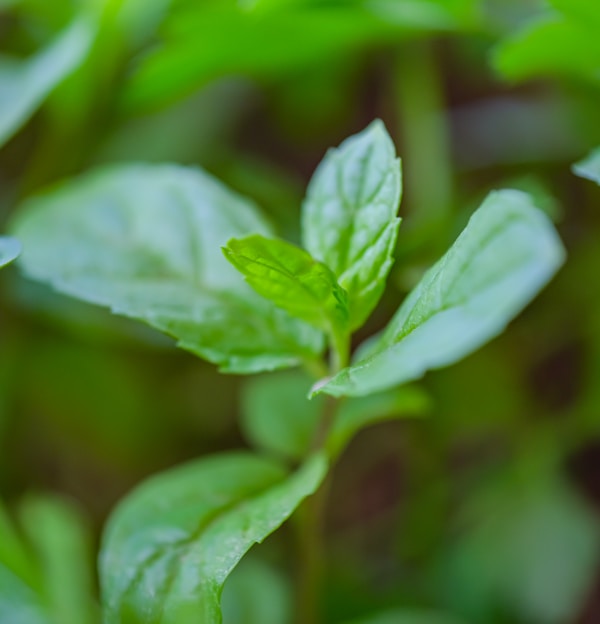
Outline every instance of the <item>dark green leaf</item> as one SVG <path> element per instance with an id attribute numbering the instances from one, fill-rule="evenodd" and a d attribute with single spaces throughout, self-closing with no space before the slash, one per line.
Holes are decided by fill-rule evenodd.
<path id="1" fill-rule="evenodd" d="M 597 148 L 590 153 L 587 157 L 573 166 L 573 172 L 579 176 L 593 181 L 600 185 L 600 148 Z"/>
<path id="2" fill-rule="evenodd" d="M 295 365 L 320 353 L 323 336 L 309 326 L 291 317 L 254 293 L 223 257 L 219 247 L 232 237 L 257 232 L 270 233 L 270 229 L 250 202 L 232 192 L 200 170 L 174 166 L 131 165 L 106 169 L 86 176 L 46 195 L 29 201 L 18 215 L 14 228 L 26 248 L 19 262 L 29 276 L 49 283 L 62 292 L 90 302 L 110 307 L 116 313 L 139 319 L 176 337 L 179 345 L 221 366 L 222 370 L 247 373 Z"/>
<path id="3" fill-rule="evenodd" d="M 0 267 L 7 265 L 18 257 L 21 252 L 21 248 L 20 244 L 15 238 L 0 236 Z"/>
<path id="4" fill-rule="evenodd" d="M 332 271 L 325 265 L 313 259 L 310 254 L 296 246 L 279 239 L 269 239 L 257 234 L 241 239 L 231 239 L 223 249 L 226 258 L 244 275 L 246 280 L 255 291 L 292 315 L 305 321 L 324 331 L 345 331 L 348 323 L 348 313 L 347 294 L 338 284 Z"/>
<path id="5" fill-rule="evenodd" d="M 33 57 L 25 61 L 20 61 L 4 58 L 0 59 L 0 146 L 10 138 L 29 118 L 52 90 L 82 62 L 88 52 L 95 34 L 95 26 L 88 20 L 80 19 L 67 28 L 57 39 Z"/>
<path id="6" fill-rule="evenodd" d="M 343 142 L 339 148 L 329 151 L 315 173 L 310 183 L 303 209 L 302 233 L 304 245 L 313 256 L 328 265 L 336 275 L 341 286 L 347 291 L 350 309 L 350 325 L 353 330 L 362 325 L 378 301 L 385 287 L 385 280 L 393 262 L 393 253 L 400 221 L 396 216 L 401 194 L 401 179 L 400 164 L 392 142 L 381 122 L 376 120 L 367 129 Z"/>
<path id="7" fill-rule="evenodd" d="M 221 623 L 220 596 L 223 584 L 233 568 L 252 545 L 263 540 L 286 520 L 303 499 L 314 492 L 324 477 L 328 465 L 322 455 L 315 455 L 297 472 L 289 477 L 278 463 L 247 453 L 233 453 L 199 460 L 151 479 L 136 490 L 118 507 L 105 532 L 100 563 L 101 583 L 105 608 L 106 624 L 149 624 Z"/>
<path id="8" fill-rule="evenodd" d="M 504 190 L 490 194 L 449 251 L 424 277 L 402 305 L 380 338 L 366 350 L 355 364 L 343 370 L 331 380 L 325 380 L 317 390 L 337 396 L 368 394 L 421 377 L 427 370 L 444 367 L 461 359 L 498 335 L 552 277 L 564 260 L 564 250 L 551 223 L 546 216 L 532 204 L 528 195 L 517 191 Z"/>

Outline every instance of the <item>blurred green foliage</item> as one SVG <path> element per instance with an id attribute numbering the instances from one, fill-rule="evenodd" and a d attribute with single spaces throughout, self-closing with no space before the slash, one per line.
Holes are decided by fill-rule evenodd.
<path id="1" fill-rule="evenodd" d="M 268 1 L 11 0 L 0 3 L 0 126 L 4 144 L 0 154 L 0 225 L 19 213 L 23 201 L 100 163 L 169 161 L 201 165 L 264 207 L 277 233 L 298 241 L 298 214 L 304 185 L 326 148 L 380 116 L 392 130 L 404 163 L 406 195 L 391 288 L 375 311 L 366 331 L 383 327 L 403 297 L 458 232 L 489 189 L 512 184 L 551 199 L 570 258 L 558 277 L 502 337 L 452 368 L 429 374 L 404 406 L 420 418 L 380 423 L 359 434 L 341 457 L 333 476 L 326 518 L 325 584 L 321 593 L 324 622 L 453 622 L 497 624 L 592 624 L 600 618 L 598 515 L 600 506 L 600 290 L 596 287 L 600 253 L 600 187 L 571 173 L 571 167 L 599 144 L 600 6 L 595 0 L 543 1 L 275 0 Z M 223 376 L 152 332 L 29 284 L 12 265 L 0 272 L 0 491 L 9 511 L 0 516 L 0 589 L 12 599 L 32 605 L 25 624 L 97 622 L 90 552 L 107 514 L 119 498 L 143 477 L 189 458 L 243 445 L 239 413 L 261 409 L 260 379 Z M 287 554 L 294 535 L 283 530 L 261 546 L 224 593 L 225 624 L 290 619 L 290 582 L 297 570 Z M 298 450 L 266 422 L 268 451 L 295 457 Z M 53 59 L 58 42 L 82 22 L 90 32 Z M 259 576 L 275 579 L 271 614 L 255 581 Z M 249 440 L 264 440 L 263 434 L 241 425 Z M 0 601 L 0 622 L 8 621 L 10 605 Z M 583 175 L 597 181 L 591 160 Z"/>

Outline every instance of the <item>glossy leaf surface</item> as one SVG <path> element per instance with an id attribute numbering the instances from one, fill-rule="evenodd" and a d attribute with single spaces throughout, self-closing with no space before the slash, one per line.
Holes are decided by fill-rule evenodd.
<path id="1" fill-rule="evenodd" d="M 316 258 L 331 268 L 348 294 L 350 310 L 350 324 L 353 329 L 362 325 L 378 301 L 385 287 L 385 280 L 393 262 L 392 257 L 400 221 L 396 216 L 401 194 L 401 172 L 394 146 L 382 123 L 376 120 L 364 131 L 346 140 L 337 148 L 328 152 L 312 178 L 303 207 L 302 233 L 304 246 Z"/>
<path id="2" fill-rule="evenodd" d="M 106 624 L 128 623 L 181 624 L 200 622 L 211 624 L 221 622 L 220 597 L 223 584 L 229 573 L 252 545 L 263 540 L 284 522 L 304 498 L 315 491 L 326 473 L 326 461 L 322 455 L 315 455 L 294 474 L 289 476 L 280 464 L 248 453 L 233 453 L 199 460 L 152 478 L 136 490 L 117 508 L 106 529 L 101 556 L 100 569 Z"/>
<path id="3" fill-rule="evenodd" d="M 335 276 L 327 266 L 315 260 L 305 250 L 279 239 L 271 239 L 258 235 L 253 235 L 242 239 L 231 239 L 223 250 L 226 257 L 245 277 L 248 284 L 258 293 L 292 315 L 303 320 L 325 331 L 336 328 L 345 329 L 348 321 L 347 295 L 337 282 Z"/>
<path id="4" fill-rule="evenodd" d="M 314 357 L 321 349 L 322 339 L 318 331 L 291 317 L 254 293 L 222 255 L 220 246 L 232 237 L 255 232 L 270 233 L 270 228 L 250 202 L 232 192 L 200 170 L 174 166 L 131 165 L 111 168 L 89 175 L 27 203 L 18 215 L 14 228 L 26 248 L 20 263 L 29 276 L 49 283 L 60 291 L 92 303 L 108 306 L 116 313 L 142 320 L 176 337 L 179 345 L 219 365 L 224 371 L 245 373 L 295 365 L 304 358 Z"/>
<path id="5" fill-rule="evenodd" d="M 0 236 L 0 268 L 15 260 L 21 252 L 21 245 L 17 240 L 11 237 Z"/>
<path id="6" fill-rule="evenodd" d="M 600 185 L 600 148 L 597 148 L 590 153 L 587 157 L 573 166 L 573 172 L 577 175 L 595 182 Z"/>
<path id="7" fill-rule="evenodd" d="M 427 370 L 444 367 L 461 359 L 500 333 L 506 326 L 553 276 L 563 262 L 564 249 L 551 223 L 545 215 L 533 205 L 527 194 L 506 190 L 491 193 L 472 217 L 467 226 L 447 254 L 429 271 L 407 298 L 380 337 L 360 360 L 316 389 L 336 396 L 368 394 L 421 377 Z"/>
<path id="8" fill-rule="evenodd" d="M 8 140 L 31 116 L 51 91 L 83 61 L 91 45 L 96 30 L 91 22 L 82 19 L 75 22 L 62 33 L 51 44 L 28 60 L 22 61 L 4 58 L 0 59 L 0 146 Z"/>

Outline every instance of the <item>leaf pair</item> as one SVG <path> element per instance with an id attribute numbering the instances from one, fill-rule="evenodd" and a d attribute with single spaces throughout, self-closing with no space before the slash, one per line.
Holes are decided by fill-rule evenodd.
<path id="1" fill-rule="evenodd" d="M 361 326 L 377 303 L 385 287 L 385 281 L 393 261 L 392 257 L 400 221 L 396 216 L 401 190 L 400 166 L 392 143 L 381 122 L 376 121 L 360 134 L 350 138 L 337 149 L 329 152 L 317 170 L 309 186 L 303 209 L 302 235 L 304 244 L 308 252 L 283 241 L 254 235 L 241 240 L 232 239 L 224 249 L 225 256 L 245 277 L 254 290 L 294 316 L 302 319 L 341 341 L 347 340 L 349 332 Z"/>

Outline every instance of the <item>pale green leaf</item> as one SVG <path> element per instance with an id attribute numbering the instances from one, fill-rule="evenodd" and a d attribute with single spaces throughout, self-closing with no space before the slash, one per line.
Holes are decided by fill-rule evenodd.
<path id="1" fill-rule="evenodd" d="M 573 172 L 579 176 L 593 181 L 600 185 L 600 148 L 596 148 L 584 159 L 573 165 Z"/>
<path id="2" fill-rule="evenodd" d="M 8 624 L 54 624 L 46 610 L 43 598 L 28 584 L 0 561 L 0 622 Z"/>
<path id="3" fill-rule="evenodd" d="M 31 58 L 23 61 L 5 58 L 0 58 L 0 145 L 6 142 L 31 116 L 51 91 L 65 78 L 78 67 L 87 54 L 95 35 L 95 26 L 91 21 L 82 18 L 74 22 L 49 45 Z"/>
<path id="4" fill-rule="evenodd" d="M 179 345 L 231 372 L 253 372 L 294 365 L 319 353 L 323 343 L 321 334 L 302 322 L 292 318 L 253 292 L 223 256 L 220 247 L 233 236 L 241 236 L 255 232 L 270 234 L 270 227 L 260 216 L 252 203 L 232 192 L 200 170 L 175 166 L 128 165 L 106 169 L 90 174 L 26 203 L 18 214 L 13 227 L 26 248 L 19 262 L 30 277 L 49 283 L 60 291 L 89 302 L 110 307 L 116 313 L 142 320 L 176 337 Z"/>
<path id="5" fill-rule="evenodd" d="M 231 239 L 223 249 L 226 257 L 244 276 L 249 285 L 258 293 L 292 315 L 305 321 L 325 331 L 338 329 L 344 333 L 348 320 L 348 308 L 346 292 L 339 286 L 333 273 L 327 266 L 313 259 L 310 254 L 296 246 L 280 239 L 270 239 L 256 234 L 242 239 Z"/>
<path id="6" fill-rule="evenodd" d="M 447 254 L 428 272 L 402 305 L 382 335 L 359 361 L 342 371 L 331 380 L 324 380 L 315 391 L 323 391 L 335 396 L 368 394 L 419 378 L 428 370 L 444 367 L 463 358 L 502 332 L 509 321 L 520 312 L 552 277 L 564 260 L 563 247 L 548 217 L 534 206 L 528 195 L 518 191 L 504 190 L 489 195 Z"/>
<path id="7" fill-rule="evenodd" d="M 185 624 L 190 623 L 217 624 L 221 622 L 220 599 L 223 583 L 233 568 L 252 545 L 263 540 L 286 520 L 302 500 L 316 490 L 326 473 L 327 465 L 323 454 L 315 455 L 290 477 L 279 463 L 247 453 L 232 453 L 199 460 L 150 479 L 124 500 L 114 513 L 105 532 L 100 560 L 100 574 L 105 613 L 105 624 L 149 624 Z"/>
<path id="8" fill-rule="evenodd" d="M 44 585 L 44 594 L 48 610 L 52 615 L 53 621 L 68 624 L 91 624 L 98 621 L 98 609 L 93 596 L 94 590 L 92 548 L 89 530 L 79 512 L 71 505 L 58 499 L 38 496 L 27 498 L 22 502 L 20 510 L 23 527 L 36 554 Z"/>
<path id="9" fill-rule="evenodd" d="M 381 121 L 377 120 L 359 134 L 349 138 L 336 149 L 329 151 L 317 169 L 309 185 L 302 215 L 302 233 L 304 246 L 316 258 L 330 267 L 336 275 L 341 286 L 347 291 L 350 310 L 350 325 L 353 330 L 362 325 L 378 301 L 385 287 L 385 281 L 393 262 L 393 255 L 400 219 L 396 216 L 401 194 L 401 178 L 400 163 L 396 156 L 394 146 Z"/>
<path id="10" fill-rule="evenodd" d="M 0 236 L 0 268 L 8 264 L 17 258 L 21 252 L 21 247 L 19 242 L 15 239 L 11 237 Z"/>

